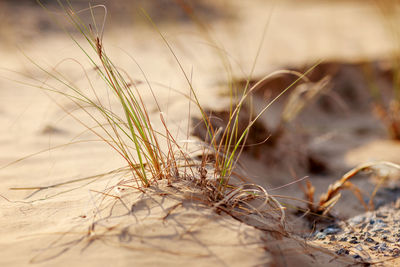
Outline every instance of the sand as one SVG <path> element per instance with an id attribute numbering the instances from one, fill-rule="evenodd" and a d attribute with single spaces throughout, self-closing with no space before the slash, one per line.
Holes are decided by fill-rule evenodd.
<path id="1" fill-rule="evenodd" d="M 0 197 L 0 266 L 7 266 L 133 266 L 345 266 L 362 260 L 353 258 L 353 253 L 336 253 L 341 247 L 315 240 L 308 222 L 291 214 L 293 210 L 288 209 L 287 233 L 282 233 L 278 219 L 262 223 L 252 217 L 238 219 L 224 212 L 217 212 L 212 203 L 201 201 L 202 194 L 191 179 L 174 182 L 171 188 L 163 180 L 142 192 L 124 187 L 115 187 L 120 181 L 132 179 L 130 173 L 112 171 L 124 166 L 124 161 L 103 142 L 72 143 L 79 140 L 94 140 L 93 136 L 80 124 L 64 112 L 74 108 L 68 99 L 30 87 L 26 83 L 39 83 L 7 70 L 15 71 L 42 81 L 47 76 L 27 60 L 17 47 L 36 62 L 50 69 L 65 58 L 73 58 L 87 65 L 87 60 L 67 35 L 50 23 L 41 9 L 31 5 L 1 2 L 0 7 L 12 15 L 2 18 L 0 49 L 1 62 L 0 81 Z M 301 4 L 294 1 L 280 1 L 273 7 L 269 1 L 236 1 L 223 1 L 210 5 L 210 1 L 205 1 L 205 6 L 216 12 L 215 16 L 206 17 L 215 38 L 238 63 L 233 65 L 232 75 L 242 78 L 250 72 L 265 22 L 272 13 L 266 37 L 253 76 L 260 77 L 278 68 L 314 63 L 318 59 L 354 61 L 386 57 L 392 46 L 374 6 L 355 1 L 305 1 Z M 321 115 L 319 106 L 309 106 L 299 118 L 293 131 L 285 137 L 288 141 L 279 150 L 292 151 L 289 157 L 284 153 L 275 155 L 282 164 L 271 165 L 267 148 L 261 146 L 261 157 L 245 154 L 241 163 L 248 178 L 274 193 L 304 198 L 297 184 L 273 190 L 303 175 L 311 175 L 318 194 L 346 171 L 365 160 L 388 160 L 399 163 L 398 144 L 387 140 L 383 126 L 369 113 L 362 110 L 342 116 Z M 123 2 L 110 9 L 111 16 L 103 41 L 110 57 L 135 79 L 143 80 L 139 70 L 125 52 L 135 57 L 153 85 L 171 131 L 178 140 L 198 140 L 193 136 L 187 136 L 189 104 L 184 94 L 188 94 L 188 85 L 162 40 L 147 23 L 136 19 L 137 11 L 129 11 L 133 19 L 120 19 L 117 14 L 125 7 Z M 226 72 L 216 54 L 195 26 L 187 21 L 160 16 L 156 22 L 171 42 L 186 72 L 191 73 L 200 101 L 207 109 L 224 110 L 229 102 L 226 98 Z M 308 173 L 297 160 L 304 151 L 304 144 L 328 165 L 328 175 Z M 346 192 L 334 210 L 343 221 L 365 212 L 354 196 Z M 58 68 L 85 89 L 88 84 L 77 63 L 68 62 Z M 156 127 L 162 128 L 156 106 L 146 86 L 140 85 L 141 92 Z M 267 122 L 278 113 L 282 105 L 278 103 L 262 120 Z M 366 179 L 359 179 L 361 187 L 367 191 L 375 186 Z M 102 88 L 101 81 L 89 70 L 88 75 L 98 88 Z M 85 123 L 93 124 L 83 112 L 75 111 L 76 115 Z M 99 176 L 60 186 L 53 185 L 95 175 Z M 25 187 L 48 187 L 41 190 L 11 190 Z M 9 166 L 12 162 L 41 151 L 45 151 Z M 360 129 L 367 129 L 368 135 L 352 135 Z M 190 116 L 199 117 L 199 111 L 192 106 Z M 309 131 L 311 141 L 298 142 Z M 375 254 L 373 260 L 385 260 L 386 256 Z M 200 148 L 193 144 L 188 149 L 194 151 Z M 107 94 L 101 90 L 101 99 L 107 99 Z M 117 110 L 118 104 L 112 101 L 111 106 Z M 159 11 L 149 8 L 149 13 Z"/>

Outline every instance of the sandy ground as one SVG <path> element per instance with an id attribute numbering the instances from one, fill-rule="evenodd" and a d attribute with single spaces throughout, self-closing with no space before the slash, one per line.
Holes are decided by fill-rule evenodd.
<path id="1" fill-rule="evenodd" d="M 0 167 L 29 155 L 46 151 L 0 169 L 0 266 L 22 266 L 32 264 L 43 266 L 173 266 L 187 265 L 200 266 L 301 266 L 345 266 L 354 262 L 352 255 L 334 253 L 339 249 L 328 245 L 326 250 L 305 241 L 304 236 L 312 231 L 303 220 L 289 215 L 288 227 L 291 233 L 301 226 L 302 235 L 285 236 L 268 227 L 249 221 L 244 223 L 226 214 L 218 215 L 211 206 L 195 200 L 198 192 L 182 181 L 171 188 L 162 183 L 143 192 L 129 189 L 115 189 L 117 182 L 130 179 L 129 173 L 108 173 L 125 165 L 123 160 L 105 144 L 93 141 L 72 144 L 80 140 L 94 140 L 93 136 L 80 124 L 64 113 L 73 108 L 69 100 L 30 86 L 46 79 L 46 74 L 34 66 L 23 54 L 49 69 L 65 58 L 73 58 L 88 67 L 87 60 L 66 35 L 51 24 L 41 9 L 24 5 L 14 6 L 1 2 L 2 12 L 11 12 L 12 16 L 2 16 L 0 51 L 2 69 L 0 73 Z M 278 68 L 311 64 L 320 59 L 353 62 L 387 57 L 393 44 L 382 25 L 380 16 L 375 7 L 358 1 L 274 1 L 224 1 L 209 6 L 210 2 L 205 1 L 207 9 L 203 12 L 215 38 L 232 60 L 232 75 L 242 78 L 250 73 L 265 24 L 270 17 L 265 43 L 262 47 L 253 75 L 260 77 Z M 354 110 L 350 103 L 340 115 L 320 114 L 318 106 L 308 107 L 290 128 L 289 141 L 283 151 L 303 151 L 296 141 L 308 134 L 307 148 L 329 165 L 327 174 L 311 174 L 293 167 L 297 156 L 276 155 L 285 165 L 270 166 L 264 160 L 268 155 L 261 149 L 262 158 L 246 154 L 242 162 L 247 176 L 268 190 L 281 186 L 303 175 L 310 176 L 318 194 L 352 167 L 367 160 L 387 160 L 400 163 L 400 145 L 389 140 L 381 123 L 365 108 Z M 135 58 L 153 84 L 160 105 L 177 140 L 186 140 L 189 115 L 189 104 L 186 97 L 188 86 L 168 49 L 151 27 L 140 19 L 122 20 L 110 8 L 111 18 L 103 39 L 108 55 L 135 79 L 143 80 L 142 75 L 127 53 Z M 159 6 L 154 10 L 149 6 L 149 13 L 160 17 L 156 22 L 173 46 L 186 72 L 190 73 L 201 103 L 208 109 L 223 110 L 227 105 L 225 81 L 227 75 L 216 52 L 191 21 L 164 18 Z M 364 212 L 362 207 L 351 193 L 345 192 L 334 211 L 343 220 Z M 57 69 L 84 88 L 89 85 L 78 64 L 70 61 L 60 65 Z M 161 126 L 155 104 L 146 86 L 140 85 L 144 99 L 152 113 L 156 127 Z M 13 190 L 9 188 L 43 187 L 104 173 L 110 174 L 78 182 L 39 190 Z M 302 198 L 302 190 L 295 184 L 272 192 Z M 374 184 L 364 177 L 354 182 L 366 191 L 373 189 Z M 121 3 L 114 10 L 126 16 L 139 16 Z M 280 107 L 278 102 L 262 120 L 268 124 Z M 101 81 L 88 69 L 89 78 L 101 89 Z M 76 111 L 82 121 L 93 124 L 82 112 Z M 108 192 L 121 198 L 116 199 L 98 192 Z M 199 115 L 192 105 L 191 116 Z M 107 93 L 101 93 L 102 98 L 107 100 Z M 110 103 L 116 110 L 118 103 Z M 35 81 L 22 76 L 34 77 Z"/>

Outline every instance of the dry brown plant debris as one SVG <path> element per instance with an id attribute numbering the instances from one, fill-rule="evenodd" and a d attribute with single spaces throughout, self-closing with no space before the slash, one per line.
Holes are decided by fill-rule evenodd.
<path id="1" fill-rule="evenodd" d="M 341 197 L 340 190 L 350 189 L 359 200 L 366 210 L 374 210 L 373 200 L 376 193 L 379 188 L 387 177 L 387 169 L 392 169 L 392 168 L 400 170 L 400 165 L 390 162 L 380 161 L 378 162 L 370 162 L 361 164 L 349 171 L 338 180 L 330 185 L 325 193 L 321 195 L 318 203 L 314 203 L 314 199 L 315 187 L 307 180 L 307 187 L 305 191 L 305 198 L 307 199 L 309 212 L 321 215 L 327 215 Z M 359 188 L 349 181 L 352 178 L 357 174 L 364 171 L 371 171 L 378 175 L 380 182 L 376 186 L 372 193 L 368 205 L 363 199 L 361 191 Z"/>

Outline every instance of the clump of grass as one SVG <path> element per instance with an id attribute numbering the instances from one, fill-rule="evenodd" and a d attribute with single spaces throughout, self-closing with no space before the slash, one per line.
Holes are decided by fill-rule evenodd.
<path id="1" fill-rule="evenodd" d="M 213 180 L 207 172 L 207 156 L 204 156 L 202 162 L 193 164 L 183 149 L 173 137 L 168 128 L 150 83 L 147 84 L 160 113 L 160 119 L 165 131 L 164 135 L 154 128 L 149 113 L 135 82 L 129 75 L 117 67 L 107 54 L 103 41 L 103 33 L 106 14 L 102 23 L 99 27 L 95 20 L 94 10 L 101 8 L 107 13 L 107 9 L 102 5 L 91 6 L 87 9 L 76 12 L 68 1 L 64 2 L 57 0 L 67 18 L 87 42 L 90 49 L 86 49 L 71 33 L 70 37 L 86 56 L 94 69 L 103 82 L 112 99 L 117 100 L 120 110 L 115 112 L 99 95 L 98 89 L 92 85 L 84 68 L 80 63 L 75 61 L 82 69 L 90 83 L 90 93 L 85 92 L 55 69 L 49 72 L 34 61 L 31 62 L 57 82 L 60 87 L 56 87 L 45 81 L 39 85 L 42 89 L 60 94 L 72 102 L 94 122 L 96 126 L 91 127 L 71 111 L 66 112 L 113 149 L 125 160 L 133 176 L 138 188 L 147 187 L 161 179 L 168 179 L 169 183 L 180 177 L 188 178 L 186 172 L 182 172 L 182 165 L 196 167 L 199 172 L 197 176 L 190 167 L 192 177 L 205 193 L 215 209 L 231 213 L 235 210 L 239 210 L 238 214 L 257 214 L 263 216 L 260 210 L 268 207 L 270 212 L 277 211 L 283 226 L 285 218 L 284 209 L 276 199 L 259 186 L 252 184 L 235 185 L 229 182 L 247 139 L 249 131 L 260 117 L 272 104 L 295 84 L 304 78 L 317 64 L 303 74 L 295 74 L 299 77 L 263 108 L 261 112 L 251 117 L 244 131 L 239 131 L 239 118 L 245 102 L 249 101 L 254 90 L 264 81 L 275 75 L 292 72 L 288 71 L 278 71 L 268 75 L 251 87 L 249 78 L 241 96 L 232 90 L 230 113 L 227 125 L 223 131 L 214 128 L 210 121 L 210 117 L 203 109 L 190 80 L 168 41 L 144 11 L 144 13 L 160 35 L 176 61 L 190 88 L 190 101 L 195 103 L 202 115 L 203 121 L 207 128 L 208 148 L 212 150 L 215 157 L 213 165 Z M 92 24 L 85 24 L 78 15 L 83 12 L 88 12 L 92 18 Z M 249 203 L 261 200 L 261 204 L 257 207 Z M 225 57 L 224 64 L 230 69 L 228 62 Z M 166 148 L 161 144 L 167 143 Z M 34 188 L 40 190 L 44 188 Z"/>

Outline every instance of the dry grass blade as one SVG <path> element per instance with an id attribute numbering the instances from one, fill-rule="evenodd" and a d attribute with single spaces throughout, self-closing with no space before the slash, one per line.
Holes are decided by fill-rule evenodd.
<path id="1" fill-rule="evenodd" d="M 275 211 L 279 211 L 279 222 L 283 229 L 285 229 L 285 209 L 279 202 L 276 198 L 272 196 L 262 187 L 256 184 L 243 184 L 225 195 L 220 201 L 213 205 L 213 208 L 217 210 L 223 207 L 225 207 L 222 209 L 230 214 L 237 214 L 241 215 L 252 214 L 256 214 L 259 219 L 262 223 L 266 223 L 262 219 L 266 217 L 263 212 L 270 214 Z M 260 204 L 254 207 L 251 202 L 253 200 L 261 200 Z"/>
<path id="2" fill-rule="evenodd" d="M 357 174 L 364 171 L 369 171 L 378 172 L 382 170 L 382 168 L 392 168 L 400 170 L 400 165 L 391 162 L 383 161 L 377 162 L 370 162 L 361 164 L 348 172 L 333 184 L 329 185 L 327 192 L 321 195 L 320 199 L 318 204 L 310 204 L 313 203 L 314 192 L 315 188 L 310 184 L 312 183 L 307 183 L 306 198 L 310 201 L 309 208 L 312 212 L 323 215 L 327 214 L 330 210 L 337 202 L 341 196 L 340 191 L 344 189 L 348 189 L 352 191 L 366 209 L 367 210 L 373 207 L 373 198 L 381 183 L 377 185 L 374 191 L 371 195 L 369 206 L 363 200 L 361 191 L 354 185 L 349 181 L 352 178 Z M 385 180 L 385 177 L 381 178 Z"/>
<path id="3" fill-rule="evenodd" d="M 305 106 L 310 104 L 313 99 L 324 90 L 326 90 L 328 85 L 332 78 L 328 76 L 315 83 L 307 83 L 299 85 L 290 95 L 288 101 L 285 105 L 284 109 L 282 113 L 282 120 L 284 123 L 293 120 L 301 111 Z"/>

